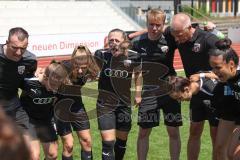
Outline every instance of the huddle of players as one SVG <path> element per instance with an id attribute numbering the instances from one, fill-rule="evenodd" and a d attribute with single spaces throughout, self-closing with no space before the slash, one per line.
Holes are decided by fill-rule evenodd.
<path id="1" fill-rule="evenodd" d="M 102 159 L 123 159 L 126 148 L 127 137 L 131 127 L 131 92 L 130 92 L 132 76 L 135 80 L 135 101 L 139 105 L 139 116 L 138 159 L 146 159 L 148 148 L 148 139 L 152 128 L 159 125 L 159 112 L 162 107 L 165 117 L 165 123 L 170 139 L 170 155 L 172 159 L 179 159 L 181 145 L 178 126 L 182 126 L 180 104 L 177 100 L 191 100 L 190 106 L 192 115 L 192 122 L 201 122 L 206 119 L 218 130 L 212 135 L 213 149 L 213 159 L 224 159 L 226 148 L 230 150 L 230 156 L 237 157 L 239 153 L 238 115 L 240 83 L 238 65 L 238 57 L 235 51 L 230 48 L 231 42 L 227 39 L 218 41 L 216 37 L 199 29 L 193 31 L 193 35 L 187 34 L 192 32 L 187 15 L 179 14 L 174 17 L 172 26 L 163 30 L 165 15 L 159 8 L 148 11 L 147 18 L 148 32 L 136 37 L 130 44 L 124 31 L 117 29 L 110 31 L 108 37 L 109 48 L 96 51 L 94 60 L 86 46 L 79 46 L 74 50 L 71 60 L 51 64 L 37 77 L 33 78 L 33 74 L 36 69 L 36 58 L 26 50 L 28 37 L 27 32 L 21 28 L 14 28 L 10 30 L 7 43 L 1 46 L 1 104 L 8 115 L 12 116 L 21 127 L 30 130 L 32 159 L 39 159 L 41 142 L 45 155 L 45 159 L 57 159 L 57 137 L 53 121 L 54 114 L 57 115 L 56 125 L 57 131 L 63 142 L 62 160 L 68 160 L 72 159 L 73 140 L 71 127 L 77 133 L 81 147 L 81 159 L 92 159 L 91 146 L 90 126 L 81 97 L 80 93 L 66 93 L 67 86 L 74 86 L 80 90 L 81 86 L 85 84 L 88 79 L 94 79 L 98 76 L 99 68 L 101 68 L 98 86 L 99 92 L 97 103 L 97 112 L 99 129 L 102 137 Z M 187 78 L 175 77 L 176 73 L 173 67 L 173 57 L 176 47 L 180 52 Z M 191 151 L 188 147 L 188 159 L 192 155 L 198 156 L 198 151 Z M 217 127 L 216 110 L 219 111 L 220 127 Z M 22 88 L 22 93 L 19 101 L 16 88 Z M 209 73 L 195 74 L 201 71 L 210 71 L 211 69 L 216 75 Z M 80 113 L 80 120 L 70 119 Z M 180 118 L 170 119 L 166 118 L 169 114 Z M 227 137 L 231 138 L 229 147 L 227 145 L 229 141 Z M 69 99 L 74 103 L 67 103 Z M 186 20 L 188 23 L 179 23 Z M 72 111 L 67 113 L 66 108 Z M 140 81 L 143 76 L 143 82 Z"/>
<path id="2" fill-rule="evenodd" d="M 57 159 L 57 151 L 58 149 L 57 136 L 54 123 L 56 124 L 57 132 L 61 137 L 63 144 L 62 160 L 68 160 L 72 159 L 73 142 L 72 129 L 75 131 L 79 138 L 79 142 L 81 145 L 81 159 L 92 159 L 91 145 L 90 126 L 81 97 L 80 90 L 81 86 L 85 84 L 87 80 L 96 78 L 99 72 L 99 69 L 88 48 L 81 45 L 74 49 L 71 60 L 62 61 L 58 63 L 54 62 L 48 65 L 44 71 L 38 73 L 37 77 L 33 76 L 37 67 L 37 63 L 35 55 L 27 51 L 28 41 L 29 36 L 26 30 L 20 27 L 10 29 L 8 38 L 5 44 L 0 45 L 0 64 L 1 68 L 0 73 L 0 103 L 6 114 L 14 120 L 23 134 L 25 139 L 28 143 L 31 154 L 31 159 L 40 159 L 40 144 L 42 145 L 45 156 L 45 159 Z M 75 118 L 77 113 L 81 113 L 81 119 L 78 121 L 71 119 L 71 113 Z M 75 87 L 75 92 L 69 92 L 67 86 L 72 86 L 71 90 Z M 18 88 L 23 89 L 19 98 Z M 54 113 L 57 114 L 55 122 L 53 121 Z M 69 99 L 71 99 L 71 103 L 64 103 Z M 58 104 L 58 107 L 53 108 L 54 104 Z"/>
<path id="3" fill-rule="evenodd" d="M 110 126 L 112 120 L 108 120 L 114 113 L 116 108 L 108 108 L 109 101 L 112 106 L 112 100 L 108 101 L 109 98 L 116 97 L 115 105 L 117 106 L 120 99 L 112 92 L 110 77 L 113 71 L 108 66 L 112 60 L 111 55 L 115 54 L 114 64 L 118 67 L 122 65 L 127 69 L 119 76 L 123 79 L 121 87 L 128 87 L 125 95 L 130 96 L 131 77 L 133 73 L 136 78 L 136 88 L 139 88 L 138 68 L 131 64 L 124 65 L 122 60 L 126 59 L 126 51 L 130 43 L 126 39 L 125 33 L 121 30 L 117 29 L 110 31 L 109 36 L 109 44 L 110 48 L 105 51 L 109 54 L 102 56 L 96 52 L 95 60 L 87 47 L 80 45 L 75 48 L 73 52 L 70 60 L 59 62 L 53 62 L 47 66 L 45 70 L 41 71 L 37 71 L 36 77 L 33 75 L 37 67 L 36 58 L 33 54 L 26 50 L 28 43 L 28 33 L 23 28 L 17 27 L 10 30 L 8 39 L 5 44 L 1 45 L 0 55 L 1 61 L 1 86 L 1 104 L 6 113 L 14 120 L 23 131 L 24 136 L 30 147 L 31 155 L 31 159 L 40 159 L 40 145 L 42 145 L 45 156 L 45 159 L 57 159 L 58 152 L 57 133 L 60 135 L 63 145 L 62 160 L 69 160 L 73 159 L 72 153 L 73 149 L 73 142 L 72 129 L 76 131 L 81 147 L 81 159 L 92 159 L 90 127 L 89 121 L 82 101 L 80 89 L 88 80 L 97 79 L 99 72 L 99 67 L 105 68 L 103 74 L 101 73 L 99 79 L 99 93 L 97 107 L 97 111 L 99 126 L 103 139 L 103 152 L 103 159 L 111 158 L 111 153 L 107 151 L 113 146 L 108 140 L 114 141 L 115 132 L 111 130 L 117 126 L 113 122 Z M 116 109 L 130 117 L 131 109 L 125 104 L 129 104 L 129 97 L 125 97 L 126 101 L 118 104 L 126 108 L 119 107 Z M 120 156 L 124 154 L 125 149 L 120 147 L 124 141 L 120 139 L 115 143 L 121 145 L 115 150 L 120 150 Z M 128 131 L 131 127 L 131 121 L 127 121 L 128 125 L 124 122 L 120 126 Z M 23 89 L 19 98 L 18 94 L 18 88 Z M 103 102 L 106 108 L 100 108 Z M 121 44 L 121 49 L 116 48 Z M 126 134 L 124 129 L 122 135 Z M 106 129 L 111 132 L 105 132 Z M 121 43 L 125 41 L 126 44 Z M 118 78 L 115 72 L 114 74 Z"/>
<path id="4" fill-rule="evenodd" d="M 219 40 L 215 35 L 207 33 L 201 32 L 197 29 L 195 30 L 189 27 L 190 30 L 193 34 L 191 38 L 187 38 L 188 34 L 184 35 L 184 31 L 178 31 L 179 27 L 183 26 L 179 22 L 186 22 L 189 21 L 189 17 L 183 14 L 179 14 L 174 16 L 171 27 L 171 33 L 177 42 L 177 47 L 180 53 L 187 78 L 179 77 L 169 77 L 169 84 L 173 87 L 169 94 L 171 97 L 180 101 L 185 100 L 190 100 L 191 117 L 190 134 L 188 145 L 188 159 L 198 159 L 198 156 L 200 147 L 200 143 L 195 143 L 198 147 L 191 145 L 189 145 L 191 136 L 191 129 L 198 124 L 194 124 L 194 122 L 200 122 L 206 119 L 209 120 L 210 128 L 210 133 L 212 141 L 212 159 L 222 160 L 231 159 L 240 159 L 239 148 L 239 136 L 240 138 L 239 129 L 239 109 L 240 104 L 239 97 L 240 86 L 239 81 L 239 58 L 236 52 L 231 47 L 232 41 L 227 38 Z M 203 132 L 201 128 L 199 132 Z M 200 119 L 204 117 L 205 119 Z"/>
<path id="5" fill-rule="evenodd" d="M 139 105 L 138 119 L 139 131 L 137 147 L 138 155 L 138 159 L 147 159 L 147 154 L 149 146 L 149 138 L 152 128 L 159 125 L 159 113 L 161 108 L 164 114 L 164 121 L 168 131 L 170 148 L 170 155 L 171 159 L 179 159 L 181 145 L 178 127 L 182 125 L 181 113 L 179 100 L 190 100 L 190 112 L 191 117 L 190 132 L 188 143 L 188 159 L 198 159 L 200 148 L 201 135 L 203 130 L 204 121 L 208 119 L 210 126 L 210 134 L 212 142 L 212 159 L 238 159 L 240 155 L 239 130 L 238 120 L 239 114 L 239 93 L 240 89 L 239 76 L 239 59 L 237 54 L 231 47 L 231 40 L 226 38 L 220 40 L 216 35 L 191 26 L 191 21 L 188 15 L 181 13 L 174 15 L 171 26 L 164 29 L 165 13 L 158 9 L 153 9 L 147 12 L 147 32 L 133 39 L 131 48 L 127 54 L 127 60 L 130 60 L 131 64 L 140 69 L 140 75 L 143 77 L 141 97 L 136 91 L 136 100 Z M 116 82 L 120 82 L 118 77 L 113 75 L 111 79 L 113 90 L 120 100 L 116 106 L 114 116 L 109 116 L 111 120 L 115 121 L 116 137 L 116 142 L 103 140 L 103 155 L 106 153 L 111 153 L 112 158 L 118 159 L 125 151 L 125 149 L 120 152 L 119 148 L 125 148 L 129 129 L 125 130 L 119 122 L 119 113 L 118 109 L 125 97 L 121 95 L 127 95 L 129 94 L 120 94 L 123 87 L 117 87 Z M 175 49 L 179 50 L 187 78 L 175 77 L 176 73 L 173 68 L 173 57 Z M 113 59 L 112 68 L 116 70 L 123 70 L 120 64 L 115 63 Z M 103 129 L 106 137 L 110 135 L 108 130 L 113 128 Z M 107 104 L 98 100 L 100 107 L 104 108 Z M 117 38 L 109 37 L 110 42 L 116 42 Z M 113 57 L 117 56 L 117 54 L 113 54 Z M 124 58 L 121 62 L 126 62 Z M 101 73 L 107 70 L 103 69 Z M 103 156 L 103 160 L 107 158 Z M 121 147 L 116 146 L 121 144 Z M 116 45 L 122 43 L 115 43 Z"/>
<path id="6" fill-rule="evenodd" d="M 81 159 L 92 159 L 91 145 L 90 126 L 81 96 L 80 91 L 81 86 L 85 84 L 88 79 L 96 78 L 98 74 L 98 68 L 87 47 L 79 45 L 78 47 L 74 49 L 71 59 L 60 62 L 54 62 L 47 66 L 43 73 L 39 73 L 37 77 L 26 79 L 24 81 L 20 98 L 21 103 L 29 117 L 29 132 L 32 139 L 31 144 L 33 159 L 39 159 L 40 151 L 40 143 L 42 144 L 46 159 L 57 159 L 58 152 L 57 133 L 61 137 L 63 144 L 63 148 L 62 159 L 65 160 L 73 159 L 72 154 L 73 144 L 72 127 L 79 138 L 79 142 L 81 146 Z M 76 87 L 78 91 L 69 92 L 67 91 L 67 86 Z M 81 120 L 77 121 L 74 120 L 74 114 L 81 114 Z M 72 104 L 65 103 L 67 99 L 72 99 Z M 57 132 L 55 130 L 54 124 L 56 124 Z M 73 112 L 73 118 L 69 117 Z M 54 114 L 55 112 L 55 120 L 53 120 Z"/>

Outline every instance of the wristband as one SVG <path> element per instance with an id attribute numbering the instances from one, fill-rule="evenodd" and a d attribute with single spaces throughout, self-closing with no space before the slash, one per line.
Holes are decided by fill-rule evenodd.
<path id="1" fill-rule="evenodd" d="M 201 73 L 199 74 L 200 78 L 204 78 L 205 77 L 205 73 Z"/>

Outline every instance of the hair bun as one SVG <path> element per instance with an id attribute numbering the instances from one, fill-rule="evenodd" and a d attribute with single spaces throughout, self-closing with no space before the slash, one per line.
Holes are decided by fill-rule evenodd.
<path id="1" fill-rule="evenodd" d="M 60 64 L 60 62 L 54 59 L 52 59 L 50 63 L 51 64 L 55 64 L 53 63 Z"/>
<path id="2" fill-rule="evenodd" d="M 222 50 L 229 49 L 231 47 L 232 41 L 230 39 L 226 38 L 221 40 L 220 40 L 216 42 L 215 46 L 219 49 Z"/>

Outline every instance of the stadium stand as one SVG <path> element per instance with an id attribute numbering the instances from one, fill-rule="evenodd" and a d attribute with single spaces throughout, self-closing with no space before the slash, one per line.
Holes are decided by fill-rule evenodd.
<path id="1" fill-rule="evenodd" d="M 110 1 L 0 1 L 0 24 L 1 28 L 0 32 L 0 36 L 5 36 L 8 32 L 9 28 L 20 26 L 26 29 L 31 35 L 48 34 L 59 34 L 72 33 L 107 32 L 114 28 L 120 28 L 127 31 L 138 30 L 142 28 L 138 25 L 119 9 Z"/>

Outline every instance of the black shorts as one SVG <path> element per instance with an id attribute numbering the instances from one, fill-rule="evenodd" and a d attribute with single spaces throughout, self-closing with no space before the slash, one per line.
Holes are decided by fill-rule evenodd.
<path id="1" fill-rule="evenodd" d="M 240 100 L 239 102 L 232 93 L 232 90 L 227 84 L 223 83 L 218 83 L 214 90 L 213 103 L 217 111 L 217 116 L 222 119 L 225 120 L 230 121 L 234 121 L 238 126 L 240 123 L 240 112 L 239 108 L 240 104 Z"/>
<path id="2" fill-rule="evenodd" d="M 179 102 L 171 98 L 170 96 L 166 95 L 161 97 L 155 98 L 153 97 L 143 98 L 141 103 L 139 107 L 138 118 L 138 125 L 143 128 L 152 128 L 158 126 L 159 126 L 160 116 L 160 109 L 164 110 L 163 111 L 164 119 L 164 124 L 168 126 L 177 127 L 182 125 L 181 105 Z"/>
<path id="3" fill-rule="evenodd" d="M 234 121 L 236 125 L 240 125 L 240 101 L 239 101 L 233 96 L 231 97 L 229 97 L 224 99 L 225 101 L 221 107 L 220 113 L 220 117 L 225 120 L 232 121 Z"/>
<path id="4" fill-rule="evenodd" d="M 32 139 L 35 140 L 39 139 L 41 143 L 47 143 L 57 141 L 58 137 L 57 138 L 57 133 L 55 128 L 54 123 L 53 121 L 45 122 L 44 123 L 34 120 L 30 119 L 30 125 L 29 132 Z"/>
<path id="5" fill-rule="evenodd" d="M 72 120 L 68 121 L 64 121 L 60 119 L 56 118 L 56 126 L 58 135 L 63 136 L 64 136 L 72 132 L 72 128 L 75 131 L 80 131 L 88 129 L 90 129 L 90 125 L 87 113 L 86 112 L 85 108 L 83 104 L 75 103 L 71 108 L 71 112 L 72 114 L 70 115 Z"/>
<path id="6" fill-rule="evenodd" d="M 106 102 L 106 104 L 102 98 L 101 102 L 98 98 L 97 104 L 97 108 L 98 126 L 99 130 L 104 130 L 117 129 L 117 130 L 129 132 L 131 129 L 131 124 L 132 120 L 131 115 L 131 107 L 129 107 L 120 102 L 120 103 L 113 105 L 110 104 Z"/>
<path id="7" fill-rule="evenodd" d="M 25 132 L 26 131 L 29 129 L 29 117 L 25 111 L 22 107 L 20 101 L 18 97 L 15 97 L 10 100 L 4 102 L 0 104 L 3 108 L 6 114 L 17 124 L 21 131 Z"/>
<path id="8" fill-rule="evenodd" d="M 225 96 L 221 97 L 221 105 L 220 103 L 216 103 L 217 115 L 219 118 L 229 121 L 235 121 L 237 118 L 237 100 L 233 97 L 235 96 L 226 96 L 224 97 Z M 217 96 L 216 98 L 218 98 Z"/>
<path id="9" fill-rule="evenodd" d="M 218 122 L 219 122 L 217 115 L 216 108 L 212 106 L 212 98 L 214 97 L 204 94 L 206 93 L 200 92 L 196 95 L 193 95 L 191 100 L 190 103 L 190 118 L 192 122 L 200 122 L 208 119 L 210 126 L 218 126 Z"/>

